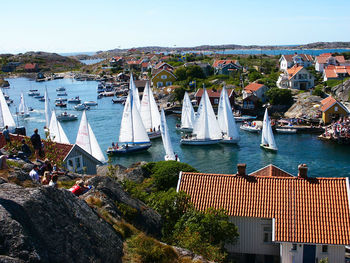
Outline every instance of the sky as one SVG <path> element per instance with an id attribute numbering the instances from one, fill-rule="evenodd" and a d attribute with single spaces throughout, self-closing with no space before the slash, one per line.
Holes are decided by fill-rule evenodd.
<path id="1" fill-rule="evenodd" d="M 76 52 L 106 50 L 117 48 L 128 48 L 145 46 L 190 47 L 200 45 L 217 45 L 230 44 L 253 45 L 277 45 L 300 44 L 322 41 L 349 41 L 350 31 L 350 0 L 331 1 L 327 0 L 295 0 L 291 1 L 271 0 L 246 0 L 242 1 L 232 0 L 151 0 L 147 1 L 135 0 L 124 1 L 114 0 L 0 0 L 1 13 L 0 40 L 0 53 L 16 53 L 29 51 L 66 52 Z"/>

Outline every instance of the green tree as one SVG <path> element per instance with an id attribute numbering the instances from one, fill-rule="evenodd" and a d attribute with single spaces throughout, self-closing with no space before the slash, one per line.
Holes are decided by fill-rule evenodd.
<path id="1" fill-rule="evenodd" d="M 322 86 L 319 86 L 315 87 L 315 88 L 312 93 L 312 95 L 323 97 L 324 93 L 323 91 L 323 87 Z"/>
<path id="2" fill-rule="evenodd" d="M 253 82 L 258 79 L 262 78 L 262 74 L 256 71 L 253 71 L 248 74 L 248 78 L 250 82 Z"/>
<path id="3" fill-rule="evenodd" d="M 204 79 L 205 77 L 205 75 L 202 69 L 200 69 L 202 68 L 196 65 L 192 65 L 194 66 L 190 66 L 186 67 L 186 72 L 187 78 L 193 79 L 195 78 Z"/>
<path id="4" fill-rule="evenodd" d="M 273 105 L 290 105 L 293 103 L 293 99 L 291 91 L 289 89 L 285 89 L 273 88 L 266 92 L 267 98 L 268 96 L 269 102 Z"/>
<path id="5" fill-rule="evenodd" d="M 187 78 L 186 68 L 184 67 L 180 67 L 178 68 L 174 71 L 174 72 L 176 76 L 178 81 L 186 80 Z"/>

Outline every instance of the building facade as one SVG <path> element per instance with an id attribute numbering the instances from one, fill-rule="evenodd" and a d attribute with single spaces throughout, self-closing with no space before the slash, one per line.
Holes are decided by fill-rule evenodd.
<path id="1" fill-rule="evenodd" d="M 314 87 L 314 82 L 315 78 L 306 68 L 302 66 L 295 65 L 289 69 L 285 72 L 280 75 L 276 83 L 277 87 L 282 88 L 288 88 L 293 89 L 306 90 L 310 89 Z"/>

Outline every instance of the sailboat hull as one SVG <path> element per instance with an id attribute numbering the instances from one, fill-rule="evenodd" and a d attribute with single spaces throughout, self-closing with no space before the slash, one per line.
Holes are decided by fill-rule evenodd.
<path id="1" fill-rule="evenodd" d="M 176 127 L 177 130 L 183 132 L 188 133 L 192 133 L 193 132 L 193 128 L 188 128 Z"/>
<path id="2" fill-rule="evenodd" d="M 174 161 L 176 160 L 172 158 L 167 155 L 165 155 L 164 158 L 165 161 Z M 179 162 L 180 162 L 180 160 L 178 157 L 176 161 Z"/>
<path id="3" fill-rule="evenodd" d="M 150 139 L 156 139 L 161 137 L 161 132 L 159 131 L 155 131 L 157 132 L 147 132 L 148 135 Z"/>
<path id="4" fill-rule="evenodd" d="M 229 144 L 237 144 L 239 140 L 240 139 L 231 139 L 225 138 L 221 140 L 220 143 Z"/>
<path id="5" fill-rule="evenodd" d="M 212 140 L 207 140 L 191 139 L 181 139 L 180 143 L 186 145 L 207 145 L 216 144 L 222 141 L 222 139 Z"/>
<path id="6" fill-rule="evenodd" d="M 130 144 L 126 149 L 125 145 L 122 146 L 117 148 L 109 147 L 107 150 L 107 154 L 110 155 L 114 155 L 127 154 L 137 152 L 144 151 L 151 147 L 152 144 L 150 143 L 148 144 Z"/>
<path id="7" fill-rule="evenodd" d="M 275 148 L 270 147 L 263 144 L 260 144 L 260 147 L 268 151 L 273 152 L 277 152 L 277 149 Z"/>

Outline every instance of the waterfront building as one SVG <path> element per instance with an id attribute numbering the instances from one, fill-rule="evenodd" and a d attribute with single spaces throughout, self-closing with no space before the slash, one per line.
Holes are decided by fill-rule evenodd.
<path id="1" fill-rule="evenodd" d="M 165 69 L 158 69 L 153 72 L 152 81 L 152 85 L 158 87 L 171 86 L 176 79 L 176 77 L 172 72 L 172 71 Z"/>
<path id="2" fill-rule="evenodd" d="M 330 65 L 339 66 L 345 66 L 346 64 L 346 62 L 344 56 L 333 56 L 332 53 L 325 53 L 316 57 L 315 62 L 315 70 L 322 73 L 326 67 Z"/>
<path id="3" fill-rule="evenodd" d="M 350 66 L 339 66 L 329 65 L 324 69 L 323 76 L 323 81 L 326 81 L 330 79 L 343 79 L 350 76 Z"/>
<path id="4" fill-rule="evenodd" d="M 265 94 L 268 89 L 264 84 L 261 84 L 254 82 L 252 83 L 251 83 L 244 88 L 242 93 L 243 97 L 243 100 L 248 97 L 254 95 L 258 98 L 263 102 L 267 101 L 266 100 L 266 98 Z"/>
<path id="5" fill-rule="evenodd" d="M 312 178 L 308 176 L 308 167 L 304 164 L 298 166 L 299 173 L 296 177 L 273 165 L 269 165 L 247 175 L 245 164 L 237 164 L 237 173 L 232 175 L 184 172 L 180 172 L 177 188 L 178 192 L 183 191 L 189 195 L 195 208 L 204 212 L 207 208 L 225 209 L 229 216 L 229 220 L 238 227 L 239 237 L 235 244 L 225 244 L 230 256 L 238 262 L 273 262 L 292 263 L 315 262 L 327 258 L 329 263 L 345 262 L 345 246 L 350 244 L 350 217 L 349 198 L 350 194 L 349 177 Z"/>
<path id="6" fill-rule="evenodd" d="M 314 87 L 314 81 L 315 77 L 304 67 L 296 64 L 285 72 L 281 73 L 277 81 L 277 87 L 282 88 L 289 88 L 293 89 L 306 90 L 310 89 Z"/>
<path id="7" fill-rule="evenodd" d="M 221 88 L 220 90 L 206 89 L 210 101 L 212 105 L 218 105 L 220 100 Z M 231 106 L 233 107 L 235 100 L 235 94 L 234 89 L 226 89 L 229 99 Z M 197 101 L 197 105 L 199 105 L 203 93 L 203 89 L 198 89 L 196 93 L 195 94 L 195 98 Z"/>
<path id="8" fill-rule="evenodd" d="M 282 55 L 280 59 L 279 58 L 280 67 L 280 71 L 287 71 L 287 69 L 292 67 L 297 64 L 306 68 L 312 66 L 314 60 L 312 56 L 311 55 L 303 54 L 296 54 L 292 55 Z"/>
<path id="9" fill-rule="evenodd" d="M 331 96 L 329 96 L 321 101 L 321 107 L 320 109 L 322 113 L 322 120 L 324 124 L 328 124 L 339 119 L 339 118 L 344 117 L 349 115 L 349 110 L 340 102 L 335 99 Z"/>
<path id="10" fill-rule="evenodd" d="M 234 71 L 242 69 L 242 67 L 239 63 L 238 60 L 216 60 L 213 62 L 214 74 L 221 75 L 221 74 L 225 75 L 228 75 L 232 73 Z"/>

